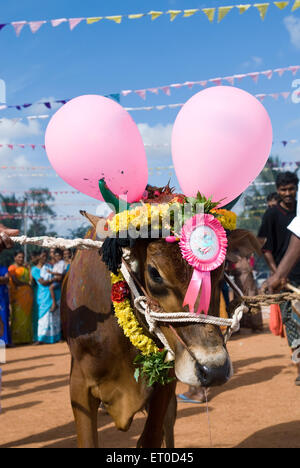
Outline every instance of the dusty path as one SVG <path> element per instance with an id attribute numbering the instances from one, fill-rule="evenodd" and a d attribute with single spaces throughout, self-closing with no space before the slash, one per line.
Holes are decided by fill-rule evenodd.
<path id="1" fill-rule="evenodd" d="M 295 367 L 291 364 L 289 350 L 285 341 L 272 335 L 267 332 L 253 335 L 246 330 L 234 337 L 228 346 L 234 363 L 235 375 L 226 386 L 211 391 L 209 405 L 213 447 L 300 447 L 300 387 L 294 386 Z M 30 346 L 7 350 L 7 364 L 3 366 L 2 412 L 0 416 L 0 447 L 56 447 L 67 448 L 76 447 L 76 442 L 73 419 L 69 401 L 68 380 L 70 358 L 66 344 Z M 178 417 L 175 430 L 177 447 L 189 448 L 210 446 L 209 430 L 205 405 L 178 403 Z M 143 413 L 135 418 L 129 433 L 118 432 L 112 425 L 110 417 L 99 412 L 99 435 L 102 446 L 111 448 L 120 447 L 134 447 L 144 421 Z M 178 391 L 185 391 L 186 386 L 179 384 Z"/>

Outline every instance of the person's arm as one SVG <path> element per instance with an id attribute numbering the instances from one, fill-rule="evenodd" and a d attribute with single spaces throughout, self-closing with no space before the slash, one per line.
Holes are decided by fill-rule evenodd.
<path id="1" fill-rule="evenodd" d="M 13 244 L 13 242 L 10 238 L 10 236 L 18 236 L 19 234 L 19 230 L 7 228 L 7 227 L 0 223 L 0 252 L 5 249 L 7 249 L 12 248 Z"/>
<path id="2" fill-rule="evenodd" d="M 288 248 L 277 269 L 273 275 L 263 284 L 262 289 L 270 291 L 271 293 L 285 284 L 287 277 L 292 269 L 299 260 L 300 258 L 300 238 L 293 234 L 292 235 L 289 244 Z"/>
<path id="3" fill-rule="evenodd" d="M 7 285 L 9 282 L 9 276 L 7 275 L 3 276 L 1 276 L 0 279 L 0 285 Z"/>
<path id="4" fill-rule="evenodd" d="M 41 278 L 39 278 L 38 281 L 41 285 L 46 286 L 50 286 L 53 282 L 53 280 L 45 280 Z"/>
<path id="5" fill-rule="evenodd" d="M 273 256 L 271 251 L 267 250 L 263 251 L 264 257 L 272 273 L 275 273 L 276 271 L 276 264 Z"/>

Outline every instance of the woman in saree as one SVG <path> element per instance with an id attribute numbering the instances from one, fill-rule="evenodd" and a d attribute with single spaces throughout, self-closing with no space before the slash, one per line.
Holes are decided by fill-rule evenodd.
<path id="1" fill-rule="evenodd" d="M 61 340 L 61 330 L 60 309 L 59 305 L 60 299 L 60 288 L 55 289 L 56 303 L 58 306 L 53 312 L 51 311 L 52 303 L 51 293 L 49 287 L 52 283 L 53 279 L 50 279 L 50 274 L 48 280 L 44 279 L 46 276 L 44 275 L 42 270 L 46 270 L 51 269 L 51 265 L 48 261 L 48 251 L 42 251 L 39 258 L 37 265 L 32 268 L 31 273 L 32 280 L 35 292 L 35 324 L 34 326 L 35 334 L 34 338 L 36 343 L 40 344 L 45 343 L 50 344 L 55 343 Z"/>
<path id="2" fill-rule="evenodd" d="M 14 256 L 15 263 L 8 268 L 10 278 L 9 282 L 9 286 L 11 309 L 11 326 L 12 344 L 25 344 L 32 343 L 33 334 L 32 319 L 33 297 L 33 292 L 30 283 L 30 271 L 24 264 L 24 252 L 19 252 Z"/>

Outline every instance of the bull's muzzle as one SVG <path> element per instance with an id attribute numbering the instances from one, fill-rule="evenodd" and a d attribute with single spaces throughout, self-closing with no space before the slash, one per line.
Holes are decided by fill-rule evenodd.
<path id="1" fill-rule="evenodd" d="M 196 369 L 196 374 L 198 379 L 203 387 L 219 386 L 224 384 L 230 379 L 232 370 L 231 367 L 231 363 L 228 357 L 225 362 L 222 366 L 212 367 L 208 367 L 204 365 L 199 364 L 197 361 L 195 365 Z"/>

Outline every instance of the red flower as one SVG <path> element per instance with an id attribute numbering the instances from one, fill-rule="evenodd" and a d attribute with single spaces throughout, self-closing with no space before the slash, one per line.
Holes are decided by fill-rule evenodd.
<path id="1" fill-rule="evenodd" d="M 130 293 L 129 288 L 126 282 L 125 281 L 121 281 L 112 285 L 111 298 L 112 302 L 121 302 L 125 299 L 129 297 Z"/>

